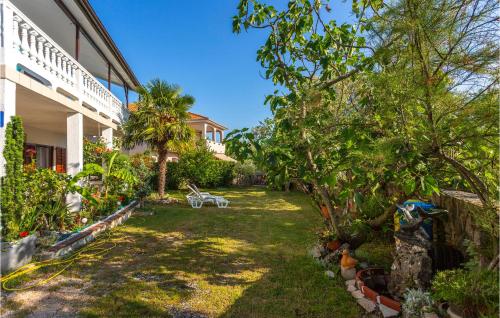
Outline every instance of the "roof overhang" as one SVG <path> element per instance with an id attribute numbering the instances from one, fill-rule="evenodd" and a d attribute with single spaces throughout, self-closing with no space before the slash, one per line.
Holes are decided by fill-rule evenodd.
<path id="1" fill-rule="evenodd" d="M 212 126 L 221 130 L 227 130 L 228 128 L 211 120 L 211 119 L 206 116 L 203 116 L 203 115 L 191 112 L 189 112 L 188 111 L 190 118 L 188 121 L 188 123 L 206 123 L 211 125 Z"/>
<path id="2" fill-rule="evenodd" d="M 228 128 L 209 119 L 196 119 L 194 120 L 193 119 L 186 121 L 189 123 L 206 123 L 212 126 L 221 130 L 227 130 Z"/>
<path id="3" fill-rule="evenodd" d="M 214 155 L 216 158 L 220 160 L 233 162 L 237 162 L 238 161 L 224 154 L 220 153 L 215 153 Z"/>

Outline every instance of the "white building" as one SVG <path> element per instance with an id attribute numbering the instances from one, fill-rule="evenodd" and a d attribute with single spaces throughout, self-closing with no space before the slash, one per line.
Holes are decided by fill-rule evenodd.
<path id="1" fill-rule="evenodd" d="M 202 115 L 189 112 L 190 119 L 188 121 L 189 126 L 194 130 L 196 140 L 205 140 L 207 146 L 214 154 L 217 159 L 228 161 L 236 161 L 225 154 L 224 133 L 227 128 L 207 117 Z M 146 145 L 139 145 L 128 151 L 129 154 L 141 153 L 149 149 Z M 177 161 L 179 157 L 178 153 L 174 152 L 169 152 L 167 156 L 167 161 Z M 137 105 L 134 103 L 129 104 L 129 110 L 133 112 L 137 109 Z"/>
<path id="2" fill-rule="evenodd" d="M 5 130 L 11 116 L 18 115 L 23 119 L 26 135 L 26 149 L 33 149 L 39 166 L 54 169 L 74 175 L 83 168 L 83 137 L 102 136 L 110 146 L 118 128 L 127 116 L 128 91 L 137 88 L 139 82 L 87 0 L 0 0 L 0 154 L 3 153 Z M 0 155 L 0 176 L 4 174 L 4 158 Z M 110 91 L 118 91 L 123 91 L 123 102 Z"/>

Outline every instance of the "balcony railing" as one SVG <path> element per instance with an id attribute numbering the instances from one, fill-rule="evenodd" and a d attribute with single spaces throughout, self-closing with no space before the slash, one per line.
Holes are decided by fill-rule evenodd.
<path id="1" fill-rule="evenodd" d="M 207 139 L 206 141 L 208 148 L 216 153 L 225 153 L 225 145 L 222 143 L 221 143 Z"/>
<path id="2" fill-rule="evenodd" d="M 2 14 L 3 28 L 7 33 L 11 27 L 13 37 L 3 35 L 4 51 L 12 50 L 12 54 L 3 54 L 8 57 L 5 62 L 20 70 L 24 69 L 44 84 L 72 99 L 80 101 L 82 105 L 98 113 L 103 117 L 109 118 L 117 124 L 122 123 L 128 112 L 123 103 L 69 54 L 39 28 L 17 8 L 11 2 L 0 0 L 2 7 Z M 5 21 L 12 21 L 11 24 Z"/>

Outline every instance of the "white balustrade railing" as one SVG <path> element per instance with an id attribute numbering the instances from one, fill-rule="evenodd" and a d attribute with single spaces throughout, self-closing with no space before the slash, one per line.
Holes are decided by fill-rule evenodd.
<path id="1" fill-rule="evenodd" d="M 212 140 L 207 139 L 206 142 L 208 148 L 216 153 L 225 153 L 225 145 L 222 143 L 217 142 Z"/>
<path id="2" fill-rule="evenodd" d="M 121 123 L 127 111 L 122 102 L 80 64 L 37 26 L 10 2 L 0 0 L 0 4 L 3 5 L 2 21 L 12 21 L 12 35 L 11 48 L 6 42 L 4 49 L 11 49 L 15 52 L 12 56 L 15 60 L 15 66 L 21 65 L 48 81 L 55 90 L 59 88 L 81 101 L 86 103 L 99 112 L 119 123 Z M 4 22 L 4 32 L 9 32 L 6 26 Z M 6 17 L 10 12 L 13 17 Z M 5 10 L 6 6 L 12 10 Z M 2 36 L 4 40 L 9 37 Z"/>

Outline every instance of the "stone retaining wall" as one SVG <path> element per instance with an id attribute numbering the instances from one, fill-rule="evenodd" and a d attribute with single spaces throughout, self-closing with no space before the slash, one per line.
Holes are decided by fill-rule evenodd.
<path id="1" fill-rule="evenodd" d="M 94 240 L 97 235 L 105 230 L 110 229 L 125 222 L 130 216 L 133 210 L 137 205 L 138 201 L 133 201 L 128 205 L 109 216 L 105 219 L 90 226 L 84 230 L 61 241 L 52 246 L 39 257 L 44 260 L 63 257 L 68 254 Z"/>
<path id="2" fill-rule="evenodd" d="M 437 240 L 445 241 L 449 245 L 460 251 L 465 255 L 466 251 L 465 240 L 470 240 L 476 247 L 483 247 L 487 242 L 487 237 L 474 222 L 474 216 L 480 213 L 484 206 L 476 194 L 466 192 L 450 190 L 442 190 L 439 195 L 433 195 L 432 203 L 439 207 L 448 210 L 448 216 L 441 220 L 437 220 L 434 229 L 434 235 Z M 444 237 L 438 237 L 444 233 Z"/>

